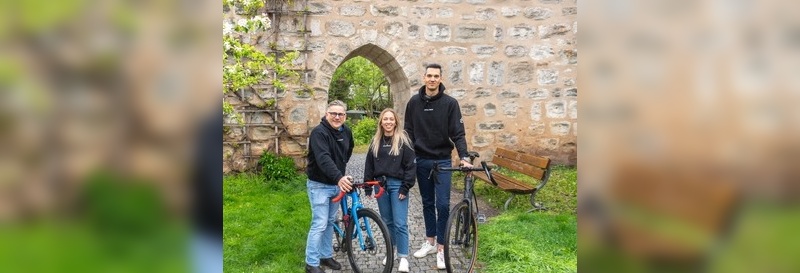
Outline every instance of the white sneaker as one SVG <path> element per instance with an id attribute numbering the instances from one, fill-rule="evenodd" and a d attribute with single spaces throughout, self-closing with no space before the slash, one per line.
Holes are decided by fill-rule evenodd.
<path id="1" fill-rule="evenodd" d="M 435 253 L 437 248 L 433 245 L 429 244 L 427 240 L 426 240 L 418 251 L 416 251 L 413 255 L 418 258 L 422 258 L 429 254 Z"/>
<path id="2" fill-rule="evenodd" d="M 406 258 L 401 258 L 400 261 L 398 268 L 398 272 L 409 272 L 409 264 Z"/>
<path id="3" fill-rule="evenodd" d="M 443 251 L 439 251 L 437 254 L 437 268 L 440 269 L 446 269 L 446 265 L 444 259 L 444 255 Z"/>
<path id="4" fill-rule="evenodd" d="M 384 265 L 386 265 L 387 257 L 384 257 L 383 262 L 382 260 L 382 265 L 386 266 Z"/>

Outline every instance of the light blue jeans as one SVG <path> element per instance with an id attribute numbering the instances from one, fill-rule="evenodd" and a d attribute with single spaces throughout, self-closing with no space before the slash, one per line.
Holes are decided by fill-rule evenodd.
<path id="1" fill-rule="evenodd" d="M 399 191 L 402 184 L 401 180 L 389 177 L 387 177 L 386 189 L 383 195 L 377 199 L 377 201 L 381 217 L 388 227 L 392 243 L 396 248 L 398 258 L 407 257 L 409 248 L 408 239 L 409 239 L 407 222 L 408 214 L 408 197 L 402 200 L 399 199 Z"/>
<path id="2" fill-rule="evenodd" d="M 333 225 L 336 214 L 339 207 L 337 203 L 332 202 L 331 198 L 335 197 L 340 191 L 337 185 L 330 185 L 310 180 L 307 180 L 307 190 L 312 212 L 312 218 L 310 230 L 308 235 L 305 253 L 306 255 L 306 264 L 313 266 L 319 266 L 321 258 L 333 258 Z"/>

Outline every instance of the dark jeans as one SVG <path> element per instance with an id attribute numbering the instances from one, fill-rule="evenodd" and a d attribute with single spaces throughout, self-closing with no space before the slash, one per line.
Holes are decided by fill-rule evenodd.
<path id="1" fill-rule="evenodd" d="M 426 237 L 436 237 L 436 242 L 440 245 L 444 243 L 444 235 L 446 227 L 446 223 L 449 216 L 452 172 L 439 172 L 435 180 L 431 173 L 432 169 L 435 163 L 441 167 L 451 167 L 453 161 L 449 159 L 441 160 L 424 159 L 420 157 L 416 158 L 417 168 L 417 177 L 420 194 L 422 198 L 424 222 L 425 220 Z"/>

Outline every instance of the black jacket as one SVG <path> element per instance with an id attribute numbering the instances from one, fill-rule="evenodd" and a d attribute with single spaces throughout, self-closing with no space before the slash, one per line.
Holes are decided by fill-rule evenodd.
<path id="1" fill-rule="evenodd" d="M 364 177 L 365 181 L 376 180 L 382 176 L 392 177 L 403 181 L 402 185 L 399 192 L 404 195 L 408 196 L 409 189 L 413 187 L 415 183 L 416 173 L 415 152 L 409 145 L 402 145 L 402 149 L 400 149 L 400 155 L 390 155 L 391 145 L 391 137 L 384 137 L 379 144 L 378 156 L 376 158 L 371 148 L 368 150 L 365 163 Z M 370 194 L 371 189 L 367 188 L 367 194 Z M 382 143 L 390 143 L 387 145 Z M 375 143 L 371 143 L 370 146 Z"/>
<path id="2" fill-rule="evenodd" d="M 460 158 L 467 157 L 468 153 L 464 127 L 459 105 L 456 99 L 444 93 L 446 87 L 441 83 L 437 95 L 429 99 L 425 99 L 425 86 L 420 87 L 419 92 L 408 101 L 405 113 L 405 123 L 404 128 L 414 144 L 414 149 L 417 156 L 427 159 L 450 159 L 452 150 L 455 146 Z"/>
<path id="3" fill-rule="evenodd" d="M 346 126 L 342 124 L 341 130 L 334 129 L 323 116 L 319 125 L 314 128 L 311 133 L 309 139 L 308 163 L 306 172 L 308 179 L 319 182 L 332 185 L 337 185 L 338 181 L 345 175 L 346 165 L 352 154 L 354 144 L 351 130 Z"/>

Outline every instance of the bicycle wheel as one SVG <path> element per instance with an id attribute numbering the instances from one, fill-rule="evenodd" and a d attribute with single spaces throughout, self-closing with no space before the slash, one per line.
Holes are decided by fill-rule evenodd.
<path id="1" fill-rule="evenodd" d="M 345 239 L 348 256 L 353 271 L 358 273 L 365 272 L 381 272 L 388 273 L 392 271 L 394 259 L 393 247 L 391 243 L 390 235 L 387 227 L 375 211 L 371 209 L 361 209 L 356 213 L 358 214 L 357 221 L 361 236 L 357 236 L 353 223 L 347 226 Z M 383 265 L 384 258 L 386 258 L 386 264 Z"/>
<path id="2" fill-rule="evenodd" d="M 470 212 L 470 207 L 466 201 L 462 201 L 453 208 L 447 222 L 447 228 L 444 239 L 444 253 L 446 269 L 448 273 L 457 272 L 473 272 L 477 258 L 477 224 L 474 213 Z"/>

